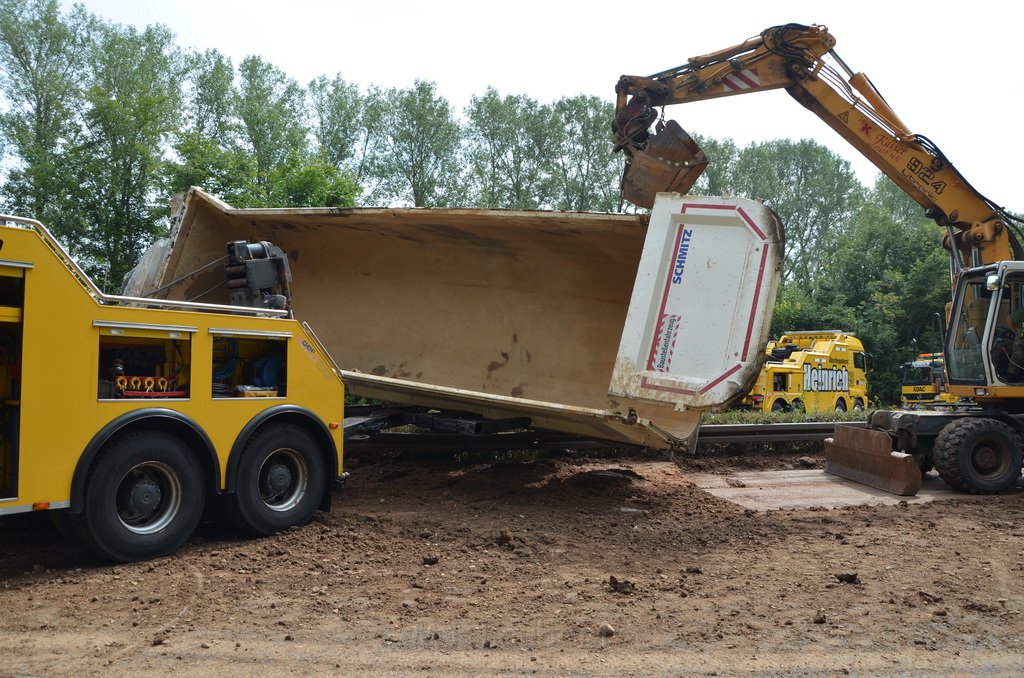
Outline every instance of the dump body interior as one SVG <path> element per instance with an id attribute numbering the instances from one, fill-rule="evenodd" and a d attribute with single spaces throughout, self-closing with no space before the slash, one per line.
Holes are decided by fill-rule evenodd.
<path id="1" fill-rule="evenodd" d="M 664 403 L 634 402 L 609 396 L 609 387 L 647 230 L 646 215 L 462 209 L 234 209 L 195 188 L 189 194 L 164 265 L 147 287 L 162 287 L 158 296 L 212 302 L 227 301 L 223 268 L 217 263 L 230 240 L 270 241 L 287 252 L 291 264 L 293 308 L 296 318 L 307 322 L 334 357 L 352 394 L 393 402 L 467 411 L 494 418 L 529 416 L 536 427 L 628 443 L 667 448 L 695 433 L 700 413 Z"/>

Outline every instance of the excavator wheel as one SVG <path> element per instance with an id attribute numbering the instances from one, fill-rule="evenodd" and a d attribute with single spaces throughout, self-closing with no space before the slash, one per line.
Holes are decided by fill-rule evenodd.
<path id="1" fill-rule="evenodd" d="M 964 418 L 954 420 L 941 431 L 936 440 L 933 452 L 934 464 L 943 480 L 957 490 L 975 494 L 988 494 L 1001 492 L 1012 487 L 1021 476 L 1022 464 L 1021 438 L 1013 428 L 1001 421 L 989 418 Z"/>

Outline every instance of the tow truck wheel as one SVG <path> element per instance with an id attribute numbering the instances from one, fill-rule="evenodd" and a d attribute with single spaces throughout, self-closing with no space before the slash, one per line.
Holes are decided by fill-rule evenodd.
<path id="1" fill-rule="evenodd" d="M 933 452 L 934 465 L 943 479 L 954 488 L 966 492 L 978 494 L 998 493 L 1013 486 L 1021 474 L 1022 466 L 1021 438 L 1009 425 L 996 419 L 986 418 L 964 418 L 954 420 L 941 431 L 936 440 Z"/>
<path id="2" fill-rule="evenodd" d="M 190 448 L 181 440 L 163 432 L 145 431 L 118 438 L 105 449 L 90 471 L 85 489 L 83 513 L 68 516 L 87 547 L 102 558 L 125 562 L 149 559 L 175 551 L 189 538 L 199 523 L 204 508 L 205 494 L 202 469 Z"/>
<path id="3" fill-rule="evenodd" d="M 269 425 L 257 431 L 247 444 L 240 460 L 236 491 L 228 497 L 228 511 L 239 529 L 261 536 L 270 535 L 290 527 L 307 523 L 317 510 L 326 487 L 325 462 L 319 446 L 310 434 L 298 427 L 286 424 Z"/>

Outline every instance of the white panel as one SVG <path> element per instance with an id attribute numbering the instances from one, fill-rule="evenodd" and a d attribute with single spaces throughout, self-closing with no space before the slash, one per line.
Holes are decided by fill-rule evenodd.
<path id="1" fill-rule="evenodd" d="M 783 253 L 782 227 L 777 215 L 761 203 L 747 199 L 659 194 L 655 202 L 609 392 L 614 396 L 672 403 L 677 409 L 717 407 L 743 394 L 760 369 L 780 275 Z"/>

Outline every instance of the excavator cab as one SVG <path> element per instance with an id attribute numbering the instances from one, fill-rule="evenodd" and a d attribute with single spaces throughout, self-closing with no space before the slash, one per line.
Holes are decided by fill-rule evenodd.
<path id="1" fill-rule="evenodd" d="M 975 397 L 988 398 L 1001 396 L 1005 387 L 1018 388 L 1024 384 L 1024 338 L 1021 333 L 1024 314 L 1024 262 L 1008 261 L 963 271 L 960 275 L 955 295 L 946 346 L 947 366 L 951 384 L 973 386 Z"/>

